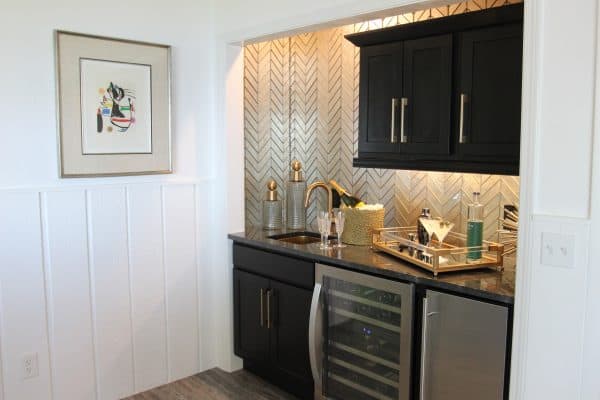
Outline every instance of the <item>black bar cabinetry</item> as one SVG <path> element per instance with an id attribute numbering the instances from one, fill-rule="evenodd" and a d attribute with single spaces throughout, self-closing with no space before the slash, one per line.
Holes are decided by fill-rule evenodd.
<path id="1" fill-rule="evenodd" d="M 304 261 L 240 245 L 234 243 L 234 353 L 244 359 L 244 367 L 299 397 L 305 399 L 313 399 L 313 382 L 310 370 L 308 351 L 308 327 L 312 287 L 314 283 L 314 264 Z"/>
<path id="2" fill-rule="evenodd" d="M 518 175 L 519 167 L 523 30 L 523 4 L 516 4 L 497 8 L 349 35 L 345 37 L 361 49 L 361 65 L 360 72 L 358 156 L 353 162 L 356 167 L 390 168 Z"/>

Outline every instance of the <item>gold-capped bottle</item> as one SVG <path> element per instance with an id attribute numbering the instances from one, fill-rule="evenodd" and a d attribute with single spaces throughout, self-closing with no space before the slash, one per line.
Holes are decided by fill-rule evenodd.
<path id="1" fill-rule="evenodd" d="M 340 197 L 340 199 L 347 207 L 354 208 L 359 208 L 365 205 L 365 202 L 349 193 L 344 189 L 334 180 L 330 180 L 329 182 L 333 189 L 337 191 Z"/>
<path id="2" fill-rule="evenodd" d="M 263 202 L 263 229 L 268 230 L 282 229 L 282 201 L 278 199 L 277 184 L 274 180 L 270 180 L 267 185 L 268 190 L 266 198 Z"/>
<path id="3" fill-rule="evenodd" d="M 290 179 L 287 184 L 286 193 L 286 225 L 288 229 L 305 229 L 306 225 L 306 210 L 304 206 L 304 197 L 306 192 L 307 186 L 301 171 L 302 165 L 299 161 L 295 160 L 291 163 L 292 170 L 290 173 Z"/>

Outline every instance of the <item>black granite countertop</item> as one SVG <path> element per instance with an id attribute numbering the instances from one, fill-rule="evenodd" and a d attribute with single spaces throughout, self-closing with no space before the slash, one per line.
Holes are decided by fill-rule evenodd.
<path id="1" fill-rule="evenodd" d="M 508 304 L 512 304 L 514 300 L 514 290 L 515 274 L 514 270 L 507 270 L 500 272 L 489 269 L 441 273 L 435 278 L 432 273 L 384 253 L 374 251 L 368 246 L 349 246 L 339 249 L 321 250 L 318 243 L 301 245 L 283 242 L 268 238 L 268 236 L 286 232 L 285 230 L 277 231 L 265 231 L 261 229 L 249 228 L 245 232 L 229 234 L 228 237 L 235 242 L 316 262 L 340 267 L 348 269 L 425 285 L 431 287 Z"/>

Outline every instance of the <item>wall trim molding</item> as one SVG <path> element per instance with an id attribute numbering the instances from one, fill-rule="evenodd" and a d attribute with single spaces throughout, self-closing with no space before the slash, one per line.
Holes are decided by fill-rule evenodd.
<path id="1" fill-rule="evenodd" d="M 540 71 L 541 49 L 540 42 L 544 39 L 540 36 L 543 29 L 543 2 L 539 0 L 527 0 L 524 6 L 523 84 L 522 93 L 522 119 L 520 169 L 521 184 L 520 189 L 520 216 L 517 263 L 520 267 L 516 269 L 513 338 L 511 360 L 510 399 L 525 399 L 525 387 L 527 362 L 526 351 L 529 326 L 530 292 L 532 277 L 532 268 L 527 268 L 522 266 L 531 266 L 533 255 L 531 251 L 534 239 L 532 225 L 536 166 L 534 162 L 538 157 L 531 157 L 537 152 L 535 144 L 539 135 L 540 113 Z"/>
<path id="2" fill-rule="evenodd" d="M 101 182 L 89 182 L 91 181 L 72 183 L 63 182 L 55 184 L 26 185 L 18 186 L 0 187 L 0 196 L 4 193 L 21 192 L 49 192 L 72 191 L 91 189 L 106 189 L 112 187 L 122 187 L 140 185 L 161 185 L 165 186 L 172 185 L 195 185 L 211 183 L 217 179 L 207 177 L 205 178 L 179 178 L 171 180 L 152 180 L 117 182 L 107 182 L 104 180 Z"/>

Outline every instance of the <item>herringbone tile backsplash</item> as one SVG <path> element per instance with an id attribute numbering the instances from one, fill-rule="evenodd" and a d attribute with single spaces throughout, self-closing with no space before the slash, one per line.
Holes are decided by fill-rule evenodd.
<path id="1" fill-rule="evenodd" d="M 276 180 L 283 198 L 291 160 L 298 159 L 303 163 L 306 181 L 335 179 L 343 186 L 369 203 L 383 203 L 386 209 L 385 226 L 414 225 L 422 207 L 430 207 L 434 216 L 442 216 L 456 224 L 457 230 L 465 231 L 467 206 L 473 191 L 480 191 L 485 208 L 485 238 L 495 240 L 504 204 L 519 204 L 519 178 L 505 176 L 352 168 L 352 160 L 357 151 L 359 50 L 344 38 L 346 34 L 510 4 L 521 0 L 480 0 L 460 3 L 276 40 L 249 45 L 245 49 L 245 146 L 246 226 L 259 226 L 261 222 L 261 202 L 266 193 L 266 184 L 271 177 Z M 314 224 L 316 210 L 325 208 L 325 197 L 324 196 L 309 207 L 307 223 Z"/>

